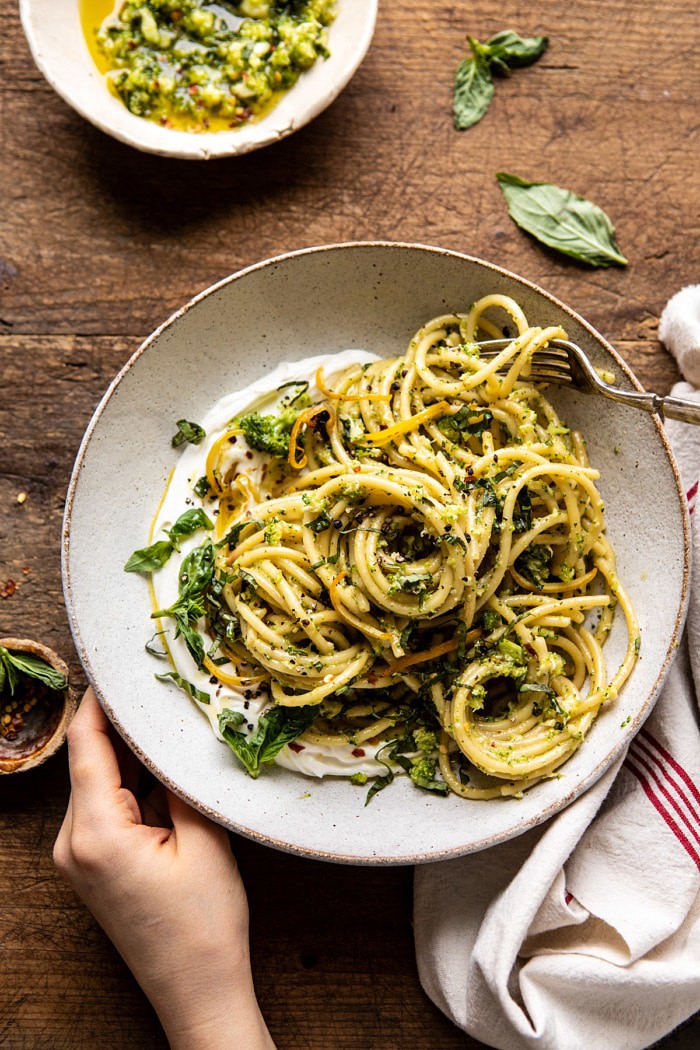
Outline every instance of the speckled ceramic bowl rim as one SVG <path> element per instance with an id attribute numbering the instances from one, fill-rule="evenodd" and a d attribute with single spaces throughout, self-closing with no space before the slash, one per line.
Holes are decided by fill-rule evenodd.
<path id="1" fill-rule="evenodd" d="M 81 442 L 68 490 L 64 515 L 62 545 L 62 576 L 69 622 L 78 654 L 99 700 L 114 726 L 143 764 L 174 793 L 216 822 L 261 844 L 312 859 L 365 866 L 407 865 L 445 860 L 494 846 L 513 837 L 512 833 L 500 832 L 473 843 L 468 851 L 459 847 L 430 853 L 399 857 L 381 856 L 365 858 L 299 847 L 226 819 L 175 784 L 143 751 L 138 744 L 121 726 L 118 718 L 95 678 L 88 653 L 83 641 L 74 606 L 68 559 L 71 536 L 71 517 L 78 479 L 86 450 L 103 411 L 122 379 L 154 341 L 198 303 L 220 289 L 257 271 L 312 253 L 384 248 L 390 250 L 428 252 L 463 260 L 491 271 L 494 275 L 511 279 L 542 296 L 577 322 L 608 352 L 636 389 L 643 390 L 630 368 L 602 335 L 574 311 L 534 283 L 495 264 L 455 251 L 417 243 L 371 241 L 367 242 L 347 242 L 303 249 L 282 254 L 240 270 L 207 288 L 174 313 L 145 340 L 115 377 L 98 405 Z M 518 835 L 535 827 L 561 811 L 595 783 L 625 750 L 652 710 L 680 641 L 689 598 L 690 550 L 690 527 L 687 505 L 679 471 L 661 421 L 654 415 L 653 420 L 673 473 L 682 510 L 684 563 L 679 607 L 672 636 L 663 663 L 644 703 L 627 729 L 627 733 L 597 766 L 563 797 L 523 823 Z"/>
<path id="2" fill-rule="evenodd" d="M 19 5 L 22 27 L 35 64 L 53 90 L 78 114 L 101 131 L 115 139 L 138 150 L 156 155 L 188 160 L 206 160 L 243 155 L 281 140 L 309 123 L 333 103 L 354 76 L 369 50 L 376 26 L 378 0 L 370 0 L 371 9 L 358 40 L 355 55 L 329 90 L 321 93 L 303 107 L 298 116 L 281 125 L 275 122 L 275 109 L 259 123 L 250 126 L 257 128 L 269 125 L 269 133 L 253 138 L 236 137 L 221 131 L 221 146 L 210 148 L 201 144 L 197 150 L 196 136 L 189 132 L 172 131 L 172 142 L 180 141 L 182 146 L 162 147 L 148 144 L 126 130 L 95 115 L 88 104 L 84 103 L 80 94 L 69 89 L 56 76 L 51 65 L 45 58 L 42 45 L 34 30 L 31 17 L 31 0 L 20 0 Z"/>

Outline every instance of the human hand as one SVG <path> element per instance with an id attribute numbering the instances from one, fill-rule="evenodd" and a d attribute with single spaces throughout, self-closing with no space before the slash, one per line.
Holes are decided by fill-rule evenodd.
<path id="1" fill-rule="evenodd" d="M 245 890 L 225 831 L 160 787 L 141 807 L 129 785 L 135 786 L 138 763 L 129 752 L 119 761 L 106 718 L 92 690 L 88 689 L 67 735 L 72 794 L 54 849 L 54 860 L 59 871 L 75 889 L 115 945 L 159 1015 L 172 1050 L 275 1050 L 255 998 L 249 957 L 248 912 Z"/>

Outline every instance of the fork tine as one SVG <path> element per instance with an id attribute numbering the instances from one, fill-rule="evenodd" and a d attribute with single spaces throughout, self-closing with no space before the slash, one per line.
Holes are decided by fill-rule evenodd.
<path id="1" fill-rule="evenodd" d="M 535 369 L 530 374 L 521 376 L 524 382 L 553 382 L 559 385 L 567 384 L 568 385 L 574 385 L 574 381 L 570 372 L 560 371 L 550 371 Z"/>

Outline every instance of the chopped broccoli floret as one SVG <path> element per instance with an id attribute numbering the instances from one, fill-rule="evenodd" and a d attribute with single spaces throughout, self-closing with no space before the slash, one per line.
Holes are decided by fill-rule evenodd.
<path id="1" fill-rule="evenodd" d="M 552 553 L 552 548 L 544 544 L 531 544 L 516 560 L 514 568 L 537 587 L 541 588 L 549 578 Z"/>
<path id="2" fill-rule="evenodd" d="M 434 791 L 444 795 L 448 792 L 448 785 L 443 781 L 435 779 L 436 765 L 432 759 L 426 757 L 415 762 L 409 772 L 410 779 L 417 786 L 424 789 Z"/>
<path id="3" fill-rule="evenodd" d="M 243 430 L 247 444 L 252 449 L 285 459 L 289 453 L 289 445 L 292 428 L 298 416 L 311 403 L 306 395 L 295 397 L 294 403 L 282 402 L 278 414 L 263 414 L 253 412 L 238 419 L 235 424 Z"/>
<path id="4" fill-rule="evenodd" d="M 435 732 L 426 728 L 419 727 L 414 730 L 413 735 L 417 748 L 425 754 L 430 755 L 434 753 L 437 749 L 437 738 Z"/>

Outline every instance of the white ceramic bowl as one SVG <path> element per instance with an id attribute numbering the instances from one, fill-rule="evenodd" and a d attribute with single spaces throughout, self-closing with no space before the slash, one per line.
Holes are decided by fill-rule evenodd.
<path id="1" fill-rule="evenodd" d="M 600 715 L 583 745 L 554 779 L 537 784 L 520 800 L 469 801 L 417 791 L 402 778 L 364 807 L 364 792 L 344 780 L 328 778 L 318 781 L 273 766 L 254 782 L 241 769 L 188 699 L 154 680 L 154 660 L 144 652 L 151 608 L 144 579 L 122 572 L 126 557 L 142 544 L 177 453 L 169 447 L 175 418 L 199 419 L 225 392 L 240 389 L 281 362 L 354 346 L 393 355 L 403 352 L 417 327 L 438 313 L 465 309 L 480 296 L 496 289 L 517 298 L 534 324 L 562 324 L 599 366 L 614 370 L 621 385 L 634 389 L 636 382 L 619 357 L 586 322 L 534 285 L 494 266 L 456 253 L 413 245 L 370 243 L 311 249 L 273 259 L 236 274 L 198 296 L 151 335 L 115 380 L 95 413 L 80 450 L 68 494 L 64 539 L 64 586 L 75 642 L 88 674 L 110 718 L 143 761 L 178 794 L 221 823 L 269 845 L 320 858 L 359 863 L 405 863 L 443 858 L 478 850 L 517 835 L 562 809 L 597 779 L 626 746 L 651 709 L 678 639 L 685 608 L 688 570 L 687 514 L 678 475 L 658 420 L 599 398 L 549 389 L 564 418 L 585 432 L 592 462 L 600 468 L 610 536 L 618 556 L 619 571 L 639 614 L 642 630 L 642 656 L 617 702 Z M 604 650 L 611 668 L 625 649 L 625 632 L 620 616 Z"/>
<path id="2" fill-rule="evenodd" d="M 235 130 L 212 133 L 192 133 L 166 128 L 130 113 L 124 104 L 109 91 L 89 52 L 79 18 L 79 0 L 19 0 L 22 23 L 35 63 L 54 90 L 83 117 L 111 136 L 142 151 L 186 159 L 208 159 L 242 154 L 277 141 L 306 124 L 331 104 L 353 76 L 368 50 L 374 30 L 378 0 L 339 0 L 337 17 L 329 29 L 330 58 L 316 63 L 263 119 Z"/>

